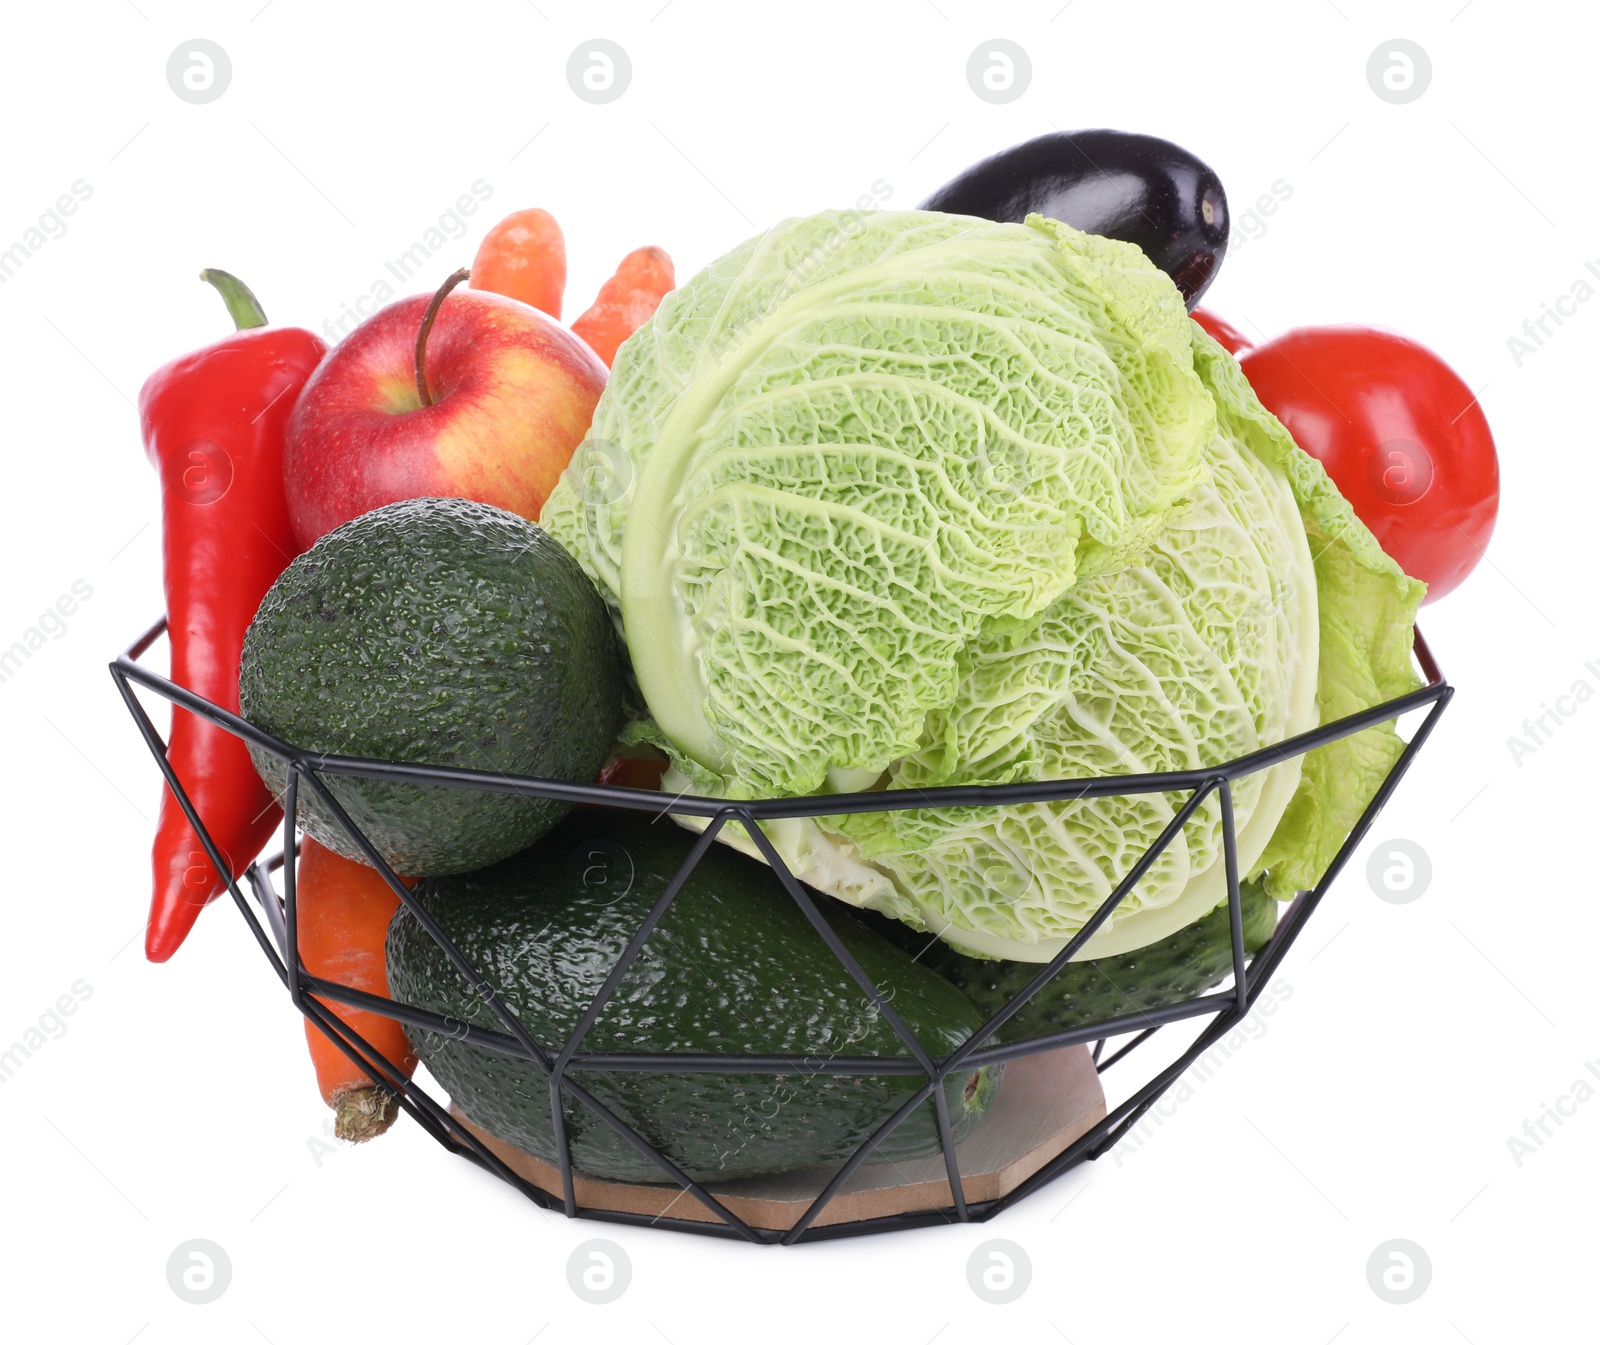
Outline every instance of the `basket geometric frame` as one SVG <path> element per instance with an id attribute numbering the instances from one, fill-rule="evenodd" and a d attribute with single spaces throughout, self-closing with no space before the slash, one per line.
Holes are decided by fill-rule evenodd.
<path id="1" fill-rule="evenodd" d="M 445 935 L 338 804 L 323 776 L 343 776 L 510 793 L 659 815 L 662 795 L 655 791 L 349 758 L 302 751 L 141 665 L 139 659 L 167 628 L 163 618 L 109 665 L 112 678 L 166 781 L 294 1006 L 440 1144 L 491 1171 L 540 1206 L 574 1216 L 781 1245 L 947 1222 L 985 1222 L 1084 1160 L 1098 1158 L 1119 1141 L 1187 1068 L 1244 1017 L 1399 783 L 1453 695 L 1419 632 L 1414 649 L 1426 685 L 1408 694 L 1213 768 L 1162 773 L 825 796 L 741 801 L 676 796 L 670 811 L 709 820 L 677 873 L 656 901 L 567 1040 L 554 1046 L 537 1043 L 480 972 Z M 1188 794 L 1172 820 L 1068 945 L 960 1047 L 934 1060 L 843 945 L 806 887 L 793 876 L 758 824 L 760 820 L 948 806 L 999 808 L 1024 804 L 1152 793 Z M 905 1047 L 905 1056 L 832 1057 L 703 1053 L 584 1052 L 582 1040 L 696 864 L 723 826 L 742 824 L 796 904 Z M 921 1075 L 918 1091 L 861 1143 L 789 1230 L 753 1228 L 593 1096 L 575 1076 L 596 1072 Z M 1213 792 L 1219 803 L 1232 938 L 1233 986 L 1221 991 L 1020 1041 L 984 1045 L 1110 916 L 1189 818 Z M 298 957 L 295 873 L 297 798 L 304 787 L 315 794 L 506 1029 L 496 1032 L 313 976 Z M 942 1082 L 955 1070 L 1095 1041 L 1094 1062 L 1102 1074 L 1168 1024 L 1210 1014 L 1211 1020 L 1183 1053 L 1106 1114 L 1096 1125 L 1006 1195 L 982 1203 L 966 1202 Z M 1427 713 L 1315 888 L 1290 901 L 1269 941 L 1247 960 L 1232 801 L 1232 782 L 1289 758 L 1425 707 Z M 559 1199 L 520 1177 L 440 1104 L 314 997 L 369 1009 L 402 1022 L 534 1063 L 548 1081 L 562 1193 Z M 250 866 L 243 878 L 261 911 L 259 917 L 201 821 L 166 756 L 166 745 L 134 692 L 135 684 L 212 723 L 286 763 L 283 853 Z M 948 1207 L 816 1226 L 815 1218 L 889 1133 L 931 1097 L 953 1204 Z M 578 1205 L 562 1103 L 564 1095 L 592 1111 L 676 1185 L 716 1216 L 715 1222 L 596 1209 Z M 1103 1057 L 1106 1041 L 1131 1033 L 1133 1038 Z M 281 900 L 271 878 L 282 868 Z"/>

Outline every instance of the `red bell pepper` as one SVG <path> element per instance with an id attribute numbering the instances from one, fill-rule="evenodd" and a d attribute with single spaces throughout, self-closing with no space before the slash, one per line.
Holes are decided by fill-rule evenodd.
<path id="1" fill-rule="evenodd" d="M 239 663 L 243 637 L 266 591 L 299 551 L 288 518 L 283 481 L 283 439 L 290 411 L 327 347 L 317 335 L 299 328 L 267 328 L 265 315 L 247 287 L 223 271 L 203 271 L 200 276 L 219 290 L 239 330 L 233 335 L 168 363 L 146 380 L 138 405 L 146 453 L 159 472 L 163 502 L 163 559 L 173 681 L 237 714 Z M 146 956 L 157 963 L 168 959 L 188 934 L 200 910 L 238 878 L 268 840 L 283 815 L 257 774 L 241 739 L 176 706 L 166 755 L 229 870 L 218 874 L 170 789 L 164 791 L 153 849 L 153 895 L 146 935 Z"/>

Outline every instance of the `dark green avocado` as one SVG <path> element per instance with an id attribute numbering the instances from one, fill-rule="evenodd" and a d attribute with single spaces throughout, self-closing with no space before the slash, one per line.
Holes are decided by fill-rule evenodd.
<path id="1" fill-rule="evenodd" d="M 782 1054 L 814 1058 L 908 1054 L 898 1038 L 768 868 L 725 847 L 713 844 L 694 869 L 581 1044 L 582 1052 Z M 693 845 L 693 837 L 672 823 L 580 808 L 533 847 L 480 873 L 423 880 L 416 897 L 542 1046 L 556 1053 Z M 570 1075 L 698 1181 L 724 1180 L 842 1162 L 925 1083 L 925 1075 L 653 1073 L 577 1069 Z M 554 1163 L 549 1088 L 536 1064 L 411 1027 L 416 1052 L 467 1117 L 499 1138 Z M 947 1054 L 982 1025 L 982 1015 L 952 986 L 819 896 L 832 928 L 934 1059 Z M 478 1026 L 507 1030 L 404 906 L 391 921 L 387 949 L 390 990 L 396 998 Z M 581 1102 L 568 1097 L 563 1114 L 575 1169 L 600 1177 L 635 1182 L 670 1181 Z M 956 1137 L 974 1129 L 999 1089 L 1000 1066 L 957 1071 L 943 1085 Z M 871 1161 L 897 1161 L 936 1153 L 939 1146 L 932 1098 L 895 1129 Z"/>
<path id="2" fill-rule="evenodd" d="M 330 532 L 290 565 L 266 595 L 246 635 L 241 662 L 240 699 L 244 718 L 299 748 L 312 752 L 575 781 L 593 781 L 613 741 L 621 716 L 622 675 L 615 634 L 603 602 L 574 560 L 541 529 L 508 511 L 460 499 L 421 498 L 381 507 Z M 568 805 L 512 794 L 324 776 L 335 797 L 395 870 L 413 876 L 474 870 L 528 846 L 566 813 Z M 303 781 L 298 822 L 315 839 L 352 859 L 365 858 Z M 285 782 L 283 762 L 253 752 L 258 770 L 281 801 Z"/>
<path id="3" fill-rule="evenodd" d="M 1223 980 L 1232 970 L 1232 947 L 1227 903 L 1163 940 L 1129 953 L 1066 964 L 998 1032 L 1005 1041 L 1024 1040 L 1191 999 Z M 1041 969 L 1042 964 L 969 958 L 932 936 L 879 916 L 872 925 L 960 990 L 988 1017 L 1006 1005 Z M 1254 955 L 1270 938 L 1277 923 L 1278 903 L 1265 892 L 1259 881 L 1247 881 L 1240 885 L 1246 952 Z"/>

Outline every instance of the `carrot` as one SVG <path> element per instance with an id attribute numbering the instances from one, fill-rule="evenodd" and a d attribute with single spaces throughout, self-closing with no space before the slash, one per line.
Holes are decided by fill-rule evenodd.
<path id="1" fill-rule="evenodd" d="M 480 244 L 470 272 L 470 287 L 494 292 L 522 301 L 559 320 L 566 278 L 566 252 L 563 234 L 554 217 L 542 209 L 532 208 L 513 213 L 494 226 Z"/>
<path id="2" fill-rule="evenodd" d="M 666 294 L 674 288 L 674 270 L 670 256 L 660 247 L 648 246 L 631 251 L 601 288 L 593 305 L 571 324 L 572 330 L 586 341 L 609 368 L 620 345 L 652 316 Z"/>
<path id="3" fill-rule="evenodd" d="M 308 837 L 303 839 L 296 877 L 298 946 L 303 963 L 312 975 L 376 995 L 387 996 L 386 943 L 388 924 L 400 900 L 375 870 L 334 853 Z M 308 1019 L 305 1023 L 306 1037 L 322 1097 L 335 1113 L 335 1134 L 348 1141 L 364 1141 L 386 1132 L 399 1113 L 392 1094 L 377 1085 Z M 389 1062 L 410 1077 L 418 1061 L 400 1022 L 350 1005 L 331 1003 L 318 997 L 318 1002 L 360 1035 Z"/>

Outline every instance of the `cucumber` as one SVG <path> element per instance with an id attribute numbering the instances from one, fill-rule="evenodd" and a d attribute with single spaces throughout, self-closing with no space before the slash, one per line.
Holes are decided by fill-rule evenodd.
<path id="1" fill-rule="evenodd" d="M 583 1041 L 582 1052 L 674 1052 L 905 1057 L 907 1050 L 768 868 L 721 845 L 713 845 L 690 875 Z M 541 1045 L 557 1052 L 695 841 L 675 824 L 580 808 L 536 845 L 482 872 L 423 880 L 415 895 Z M 570 1075 L 698 1181 L 725 1180 L 842 1162 L 927 1081 L 924 1075 L 653 1073 L 580 1069 Z M 415 1050 L 467 1117 L 493 1135 L 549 1162 L 556 1162 L 548 1084 L 533 1063 L 413 1027 Z M 824 898 L 816 898 L 844 944 L 935 1060 L 966 1041 L 984 1018 L 958 990 Z M 404 906 L 391 922 L 387 948 L 390 991 L 397 998 L 477 1026 L 506 1030 Z M 563 1115 L 574 1167 L 586 1174 L 634 1183 L 670 1180 L 578 1100 L 567 1098 Z M 1000 1086 L 1000 1066 L 954 1072 L 942 1085 L 957 1139 L 977 1126 Z M 870 1161 L 897 1161 L 934 1154 L 940 1148 L 931 1096 L 894 1131 Z"/>

